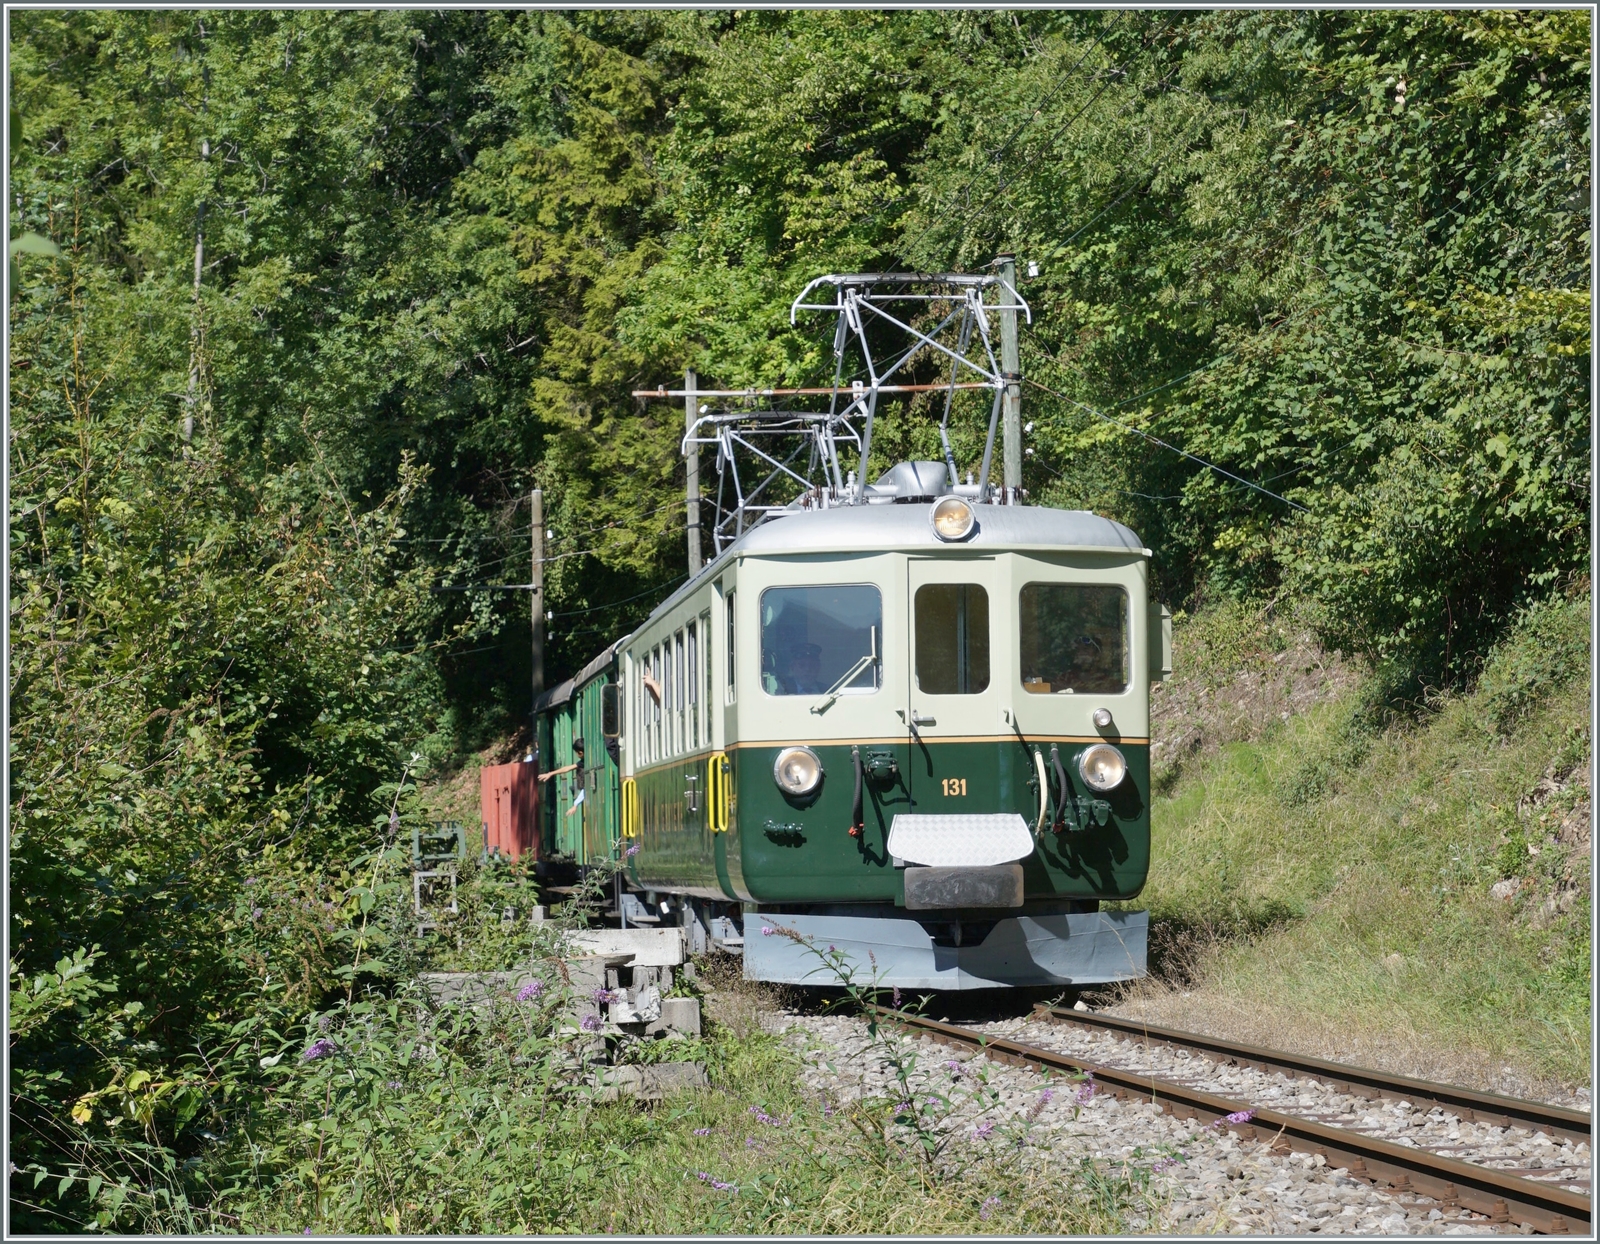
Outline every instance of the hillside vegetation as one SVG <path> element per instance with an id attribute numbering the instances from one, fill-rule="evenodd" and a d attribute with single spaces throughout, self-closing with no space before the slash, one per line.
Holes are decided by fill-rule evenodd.
<path id="1" fill-rule="evenodd" d="M 410 789 L 527 724 L 531 625 L 526 594 L 435 587 L 526 582 L 529 490 L 546 490 L 551 681 L 571 672 L 684 576 L 680 409 L 630 398 L 693 367 L 710 384 L 771 386 L 822 379 L 828 342 L 786 315 L 804 281 L 826 271 L 978 268 L 1014 250 L 1034 317 L 1022 340 L 1030 499 L 1121 518 L 1154 550 L 1157 593 L 1178 610 L 1278 608 L 1304 620 L 1306 651 L 1348 653 L 1327 686 L 1301 687 L 1278 736 L 1241 721 L 1175 742 L 1168 822 L 1232 855 L 1193 794 L 1197 774 L 1294 793 L 1308 811 L 1356 799 L 1303 876 L 1289 852 L 1323 845 L 1261 831 L 1240 846 L 1237 932 L 1319 927 L 1329 859 L 1400 853 L 1427 806 L 1510 805 L 1556 757 L 1534 755 L 1538 720 L 1564 730 L 1578 691 L 1517 700 L 1513 623 L 1588 591 L 1590 29 L 1581 12 L 803 12 L 33 11 L 11 23 L 11 235 L 38 234 L 15 259 L 10 313 L 9 773 L 12 1223 L 27 1231 L 130 1224 L 185 1225 L 172 1204 L 220 1206 L 249 1129 L 318 1126 L 263 1107 L 281 1077 L 321 1075 L 322 1063 L 262 1065 L 267 1037 L 309 1050 L 329 1005 L 387 1007 L 414 971 L 404 938 L 381 938 L 379 867 L 390 839 L 427 819 Z M 1365 775 L 1493 709 L 1495 770 L 1478 787 L 1439 780 L 1414 812 Z M 938 410 L 920 399 L 883 410 L 869 472 L 934 449 Z M 1217 897 L 1155 880 L 1150 898 L 1178 923 L 1216 924 Z M 957 403 L 952 434 L 962 470 L 980 454 L 980 409 Z M 1360 764 L 1345 736 L 1359 680 L 1365 739 Z"/>
<path id="2" fill-rule="evenodd" d="M 1326 692 L 1303 712 L 1287 713 L 1190 755 L 1152 807 L 1153 873 L 1140 902 L 1155 922 L 1154 974 L 1163 989 L 1134 989 L 1134 1006 L 1179 1025 L 1201 1023 L 1326 1056 L 1390 1063 L 1412 1075 L 1480 1083 L 1503 1092 L 1587 1086 L 1591 1050 L 1589 600 L 1585 597 L 1531 609 L 1493 653 L 1473 694 L 1439 696 L 1417 716 L 1386 713 L 1379 679 L 1355 671 L 1329 678 L 1295 642 L 1298 629 L 1257 613 L 1223 608 L 1178 627 L 1179 692 L 1191 706 L 1208 679 L 1234 722 L 1254 706 L 1285 702 L 1282 685 L 1259 676 L 1289 663 Z"/>

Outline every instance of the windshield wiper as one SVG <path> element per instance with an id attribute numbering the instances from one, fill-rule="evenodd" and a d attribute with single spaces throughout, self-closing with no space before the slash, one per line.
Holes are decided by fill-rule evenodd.
<path id="1" fill-rule="evenodd" d="M 870 630 L 870 651 L 856 662 L 824 695 L 823 700 L 811 706 L 810 713 L 821 715 L 837 701 L 842 690 L 857 678 L 863 671 L 877 664 L 877 629 L 874 625 Z"/>

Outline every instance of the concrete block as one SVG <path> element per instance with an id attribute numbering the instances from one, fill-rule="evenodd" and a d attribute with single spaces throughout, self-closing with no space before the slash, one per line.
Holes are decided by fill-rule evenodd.
<path id="1" fill-rule="evenodd" d="M 608 1011 L 610 1020 L 616 1024 L 651 1024 L 662 1016 L 663 1000 L 658 992 L 652 985 L 635 990 L 629 990 L 619 999 L 609 1004 Z"/>
<path id="2" fill-rule="evenodd" d="M 568 943 L 577 954 L 588 955 L 631 954 L 633 966 L 677 966 L 685 960 L 685 942 L 683 929 L 675 927 L 662 928 L 596 929 L 575 932 L 568 935 Z"/>
<path id="3" fill-rule="evenodd" d="M 636 964 L 632 969 L 632 984 L 635 988 L 654 987 L 664 994 L 672 989 L 674 977 L 674 969 L 669 966 L 641 966 Z M 689 965 L 684 964 L 685 971 Z"/>
<path id="4" fill-rule="evenodd" d="M 646 1101 L 657 1101 L 677 1092 L 708 1088 L 709 1084 L 702 1065 L 694 1063 L 666 1063 L 649 1066 L 624 1066 L 607 1069 L 596 1076 L 596 1084 L 599 1089 L 598 1099 L 604 1102 L 615 1101 L 624 1095 Z"/>
<path id="5" fill-rule="evenodd" d="M 648 1025 L 645 1031 L 646 1035 L 671 1032 L 698 1037 L 701 1033 L 700 1001 L 695 998 L 662 998 L 660 1002 L 660 1016 L 658 1020 Z"/>

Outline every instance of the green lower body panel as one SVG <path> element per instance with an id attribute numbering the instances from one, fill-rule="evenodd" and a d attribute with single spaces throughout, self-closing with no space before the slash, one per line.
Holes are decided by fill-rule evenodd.
<path id="1" fill-rule="evenodd" d="M 857 747 L 861 764 L 860 827 L 856 827 L 856 758 L 849 744 L 815 744 L 825 774 L 817 790 L 803 799 L 786 796 L 773 782 L 772 765 L 782 745 L 745 745 L 729 750 L 729 831 L 712 833 L 705 813 L 706 755 L 637 774 L 641 819 L 638 855 L 629 859 L 629 879 L 644 888 L 767 904 L 848 903 L 904 904 L 903 870 L 888 853 L 887 842 L 895 814 L 1017 814 L 1028 824 L 1034 848 L 1020 862 L 1026 899 L 1122 900 L 1134 897 L 1144 886 L 1149 864 L 1149 765 L 1147 744 L 1118 743 L 1128 763 L 1128 775 L 1112 793 L 1090 792 L 1077 774 L 1076 759 L 1089 742 L 1032 742 L 1009 735 L 980 740 L 915 740 Z M 1041 761 L 1045 769 L 1045 827 L 1038 833 L 1041 798 L 1038 776 Z"/>

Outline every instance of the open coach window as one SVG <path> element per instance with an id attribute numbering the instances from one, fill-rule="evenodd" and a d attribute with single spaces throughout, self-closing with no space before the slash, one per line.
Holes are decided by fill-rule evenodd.
<path id="1" fill-rule="evenodd" d="M 768 695 L 826 695 L 859 665 L 859 671 L 838 689 L 842 691 L 873 691 L 878 687 L 880 661 L 872 659 L 881 653 L 882 617 L 881 595 L 875 586 L 776 587 L 761 593 L 761 682 Z"/>
<path id="2" fill-rule="evenodd" d="M 1122 693 L 1129 682 L 1128 641 L 1128 597 L 1123 587 L 1050 583 L 1032 583 L 1023 587 L 1020 594 L 1021 674 L 1024 691 L 1037 694 Z"/>

